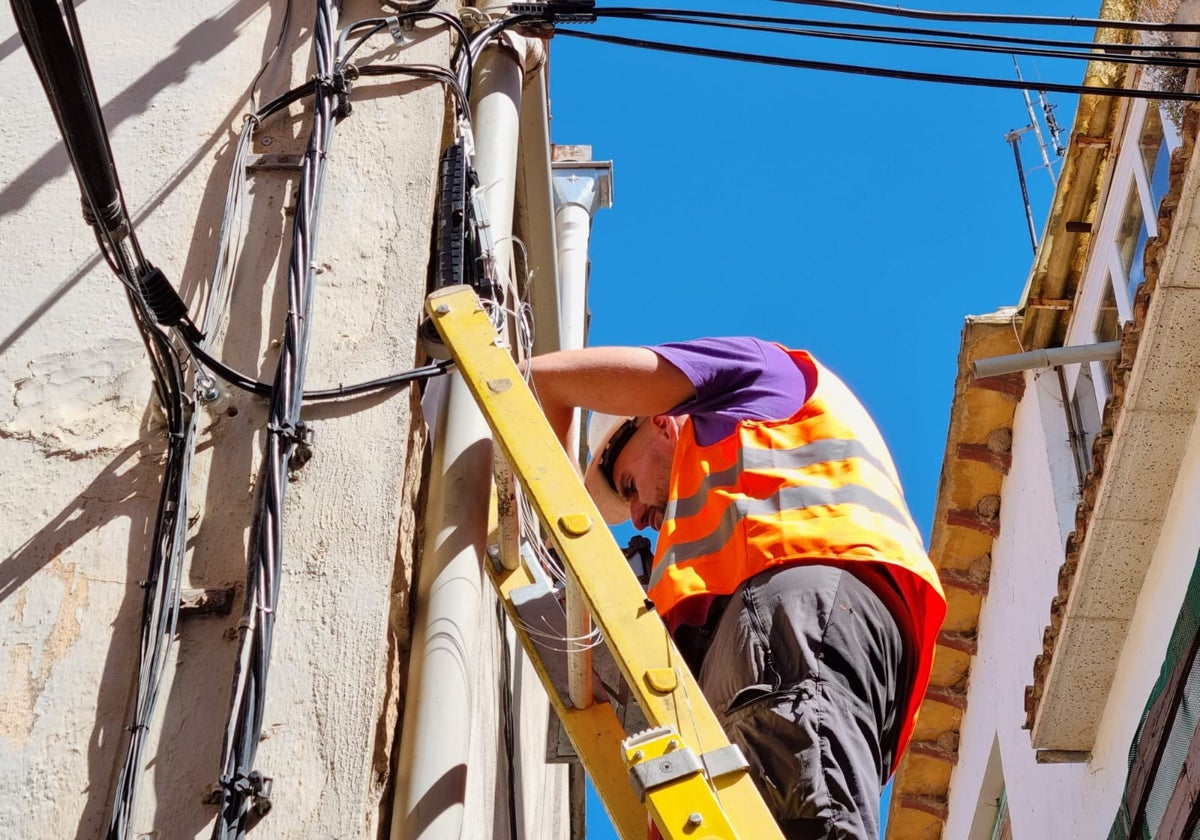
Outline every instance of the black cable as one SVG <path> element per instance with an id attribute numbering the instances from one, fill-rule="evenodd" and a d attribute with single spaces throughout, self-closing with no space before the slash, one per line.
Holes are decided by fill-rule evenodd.
<path id="1" fill-rule="evenodd" d="M 946 12 L 909 9 L 896 6 L 886 6 L 852 0 L 774 0 L 784 3 L 864 12 L 892 16 L 949 22 L 975 22 L 1001 24 L 1103 28 L 1133 31 L 1160 32 L 1200 32 L 1200 24 L 1176 23 L 1161 23 L 1074 17 Z"/>
<path id="2" fill-rule="evenodd" d="M 803 18 L 664 8 L 608 7 L 595 9 L 595 16 L 616 19 L 652 19 L 657 15 L 768 24 L 796 27 L 816 27 L 844 30 L 955 38 L 985 42 L 1064 48 L 1115 50 L 1173 54 L 1182 53 L 1200 53 L 1200 47 L 1181 44 L 1137 44 L 1053 39 L 979 33 L 929 28 Z"/>
<path id="3" fill-rule="evenodd" d="M 231 711 L 222 749 L 220 809 L 213 830 L 213 840 L 240 840 L 270 807 L 269 786 L 255 764 L 265 708 L 265 697 L 282 572 L 283 516 L 289 461 L 299 445 L 305 442 L 305 427 L 300 416 L 310 340 L 315 286 L 315 264 L 326 164 L 343 91 L 334 76 L 335 46 L 332 0 L 318 0 L 312 40 L 316 67 L 313 116 L 299 181 L 287 275 L 287 313 L 270 399 L 266 439 L 252 527 L 250 556 L 231 699 Z"/>
<path id="4" fill-rule="evenodd" d="M 387 64 L 378 63 L 358 67 L 357 72 L 363 76 L 408 75 L 442 83 L 453 93 L 457 104 L 456 111 L 469 119 L 470 114 L 468 94 L 461 86 L 457 77 L 447 70 L 436 66 Z"/>
<path id="5" fill-rule="evenodd" d="M 46 3 L 35 0 L 10 0 L 21 37 L 31 58 L 49 102 L 80 185 L 85 213 L 90 223 L 101 225 L 110 230 L 119 229 L 121 222 L 121 207 L 113 162 L 107 152 L 104 129 L 93 101 L 81 58 L 72 42 L 57 3 Z"/>
<path id="6" fill-rule="evenodd" d="M 187 394 L 179 351 L 158 324 L 145 299 L 143 282 L 150 271 L 138 244 L 127 211 L 72 1 L 62 5 L 13 1 L 14 16 L 62 134 L 80 188 L 85 217 L 91 225 L 105 261 L 125 286 L 127 299 L 153 371 L 155 392 L 167 422 L 167 450 L 150 548 L 141 619 L 139 664 L 124 759 L 118 776 L 106 836 L 112 840 L 124 840 L 129 836 L 148 734 L 178 620 L 182 562 L 186 547 L 187 483 L 196 430 L 196 416 Z"/>
<path id="7" fill-rule="evenodd" d="M 507 799 L 510 840 L 517 840 L 520 835 L 518 828 L 516 798 L 516 774 L 513 683 L 512 665 L 507 633 L 507 615 L 502 601 L 498 599 L 495 605 L 500 648 L 500 711 L 507 775 Z"/>
<path id="8" fill-rule="evenodd" d="M 344 69 L 355 52 L 372 36 L 383 29 L 390 27 L 392 18 L 370 18 L 357 21 L 346 27 L 339 38 L 338 59 L 334 70 Z M 473 76 L 473 66 L 468 46 L 471 39 L 462 23 L 457 17 L 443 12 L 412 11 L 395 16 L 398 23 L 416 22 L 423 20 L 437 20 L 452 28 L 459 36 L 455 46 L 456 59 L 466 61 L 468 79 Z M 363 35 L 348 49 L 344 49 L 345 38 L 352 32 L 362 27 L 369 27 L 370 31 Z"/>
<path id="9" fill-rule="evenodd" d="M 445 373 L 454 364 L 449 359 L 367 381 L 339 387 L 303 392 L 303 401 L 310 402 L 332 400 L 363 395 L 375 391 L 426 379 Z M 190 344 L 189 348 L 203 367 L 233 386 L 259 396 L 268 397 L 272 395 L 272 386 L 240 372 L 214 357 L 197 344 Z"/>
<path id="10" fill-rule="evenodd" d="M 673 23 L 723 29 L 793 35 L 812 38 L 900 46 L 906 46 L 983 53 L 997 53 L 1032 57 L 1103 61 L 1122 64 L 1188 68 L 1200 67 L 1200 61 L 1172 56 L 1134 55 L 1127 45 L 1119 45 L 1120 53 L 1097 49 L 1093 43 L 1080 51 L 1011 45 L 1007 46 L 966 43 L 947 40 L 890 37 L 785 27 L 775 25 L 701 19 L 662 14 L 638 16 L 638 19 L 654 22 Z"/>
<path id="11" fill-rule="evenodd" d="M 1123 88 L 1114 88 L 1044 82 L 1033 83 L 1025 81 L 931 73 L 781 57 L 667 43 L 560 28 L 558 34 L 581 39 L 666 52 L 801 69 L 817 70 L 866 76 L 941 83 L 965 86 L 1020 90 L 1034 88 L 1041 91 L 1161 100 L 1200 101 L 1200 94 Z"/>

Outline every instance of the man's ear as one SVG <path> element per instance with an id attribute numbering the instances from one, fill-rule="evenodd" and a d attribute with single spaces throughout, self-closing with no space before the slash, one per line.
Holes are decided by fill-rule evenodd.
<path id="1" fill-rule="evenodd" d="M 676 440 L 680 424 L 680 420 L 677 416 L 660 414 L 649 418 L 657 432 L 662 434 L 672 441 Z"/>

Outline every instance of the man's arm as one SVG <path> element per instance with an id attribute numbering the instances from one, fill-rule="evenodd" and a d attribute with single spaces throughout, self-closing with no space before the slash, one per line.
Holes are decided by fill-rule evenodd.
<path id="1" fill-rule="evenodd" d="M 561 351 L 531 358 L 529 366 L 544 413 L 559 439 L 564 440 L 571 422 L 573 409 L 578 406 L 613 415 L 652 416 L 666 412 L 694 396 L 694 386 L 683 372 L 651 350 L 641 347 L 595 347 L 578 350 Z"/>

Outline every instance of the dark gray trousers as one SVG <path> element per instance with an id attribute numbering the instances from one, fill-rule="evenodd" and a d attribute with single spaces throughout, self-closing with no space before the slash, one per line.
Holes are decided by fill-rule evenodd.
<path id="1" fill-rule="evenodd" d="M 903 638 L 891 614 L 872 590 L 851 574 L 835 567 L 804 565 L 769 570 L 745 582 L 729 600 L 711 632 L 699 677 L 700 685 L 732 742 L 741 748 L 762 794 L 787 838 L 878 840 L 880 788 L 889 774 L 900 724 L 898 702 L 903 702 L 907 688 Z"/>

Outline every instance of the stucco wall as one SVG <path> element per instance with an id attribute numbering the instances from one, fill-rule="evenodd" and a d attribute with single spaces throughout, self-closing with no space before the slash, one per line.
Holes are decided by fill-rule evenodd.
<path id="1" fill-rule="evenodd" d="M 107 819 L 136 665 L 142 590 L 164 446 L 148 366 L 119 284 L 100 260 L 79 210 L 79 193 L 40 87 L 7 11 L 0 18 L 0 264 L 0 474 L 9 478 L 0 489 L 0 673 L 0 821 L 6 836 L 95 837 Z M 386 793 L 402 689 L 422 440 L 409 391 L 399 391 L 305 411 L 316 432 L 315 456 L 288 485 L 283 579 L 259 768 L 274 779 L 274 810 L 254 833 L 260 837 L 373 837 Z M 184 293 L 197 317 L 212 255 L 232 149 L 251 82 L 275 43 L 285 18 L 283 1 L 172 4 L 89 0 L 78 10 L 126 195 L 144 249 Z M 309 387 L 330 387 L 410 368 L 416 357 L 415 330 L 424 289 L 437 157 L 442 142 L 444 94 L 437 86 L 395 77 L 357 82 L 354 113 L 337 130 L 328 170 Z M 217 777 L 241 603 L 230 615 L 184 619 L 159 707 L 134 830 L 165 838 L 207 836 L 215 809 L 201 798 Z M 186 588 L 241 585 L 265 411 L 263 400 L 227 389 L 219 402 L 204 408 L 194 475 Z M 285 259 L 295 174 L 276 171 L 251 177 L 250 228 L 223 355 L 234 367 L 270 379 L 283 302 L 278 282 Z M 295 3 L 284 44 L 260 83 L 267 98 L 310 76 L 313 7 Z M 493 671 L 483 671 L 477 698 L 482 755 L 496 763 L 497 689 Z M 486 774 L 475 781 L 473 836 L 489 836 L 505 784 Z M 301 152 L 308 125 L 284 120 L 263 125 L 254 152 Z M 565 773 L 545 770 L 534 754 L 521 796 L 565 804 Z M 519 698 L 533 711 L 519 724 L 519 748 L 536 753 L 546 706 L 526 672 Z M 405 48 L 402 60 L 446 65 L 450 42 L 440 31 Z M 347 1 L 342 20 L 377 15 L 380 5 Z M 544 818 L 561 827 L 562 809 Z M 530 836 L 553 836 L 540 826 Z"/>

